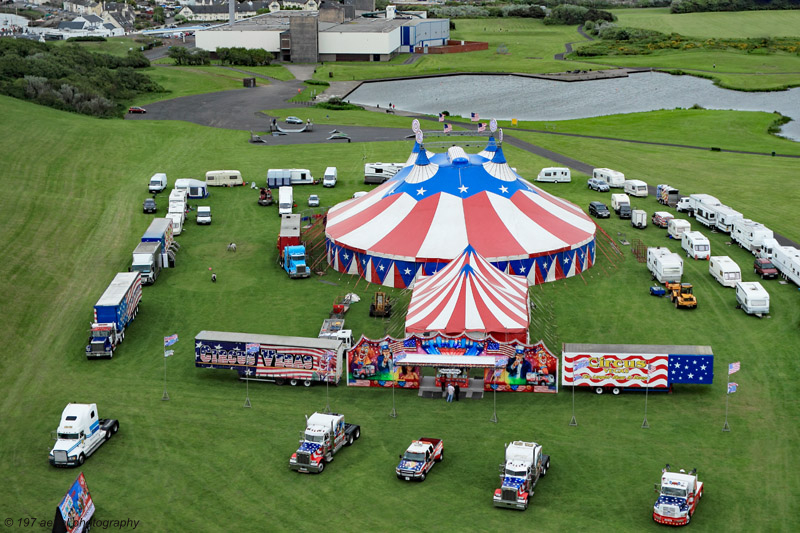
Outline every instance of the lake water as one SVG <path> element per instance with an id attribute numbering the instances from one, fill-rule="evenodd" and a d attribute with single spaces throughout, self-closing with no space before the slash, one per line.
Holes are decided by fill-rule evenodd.
<path id="1" fill-rule="evenodd" d="M 697 104 L 708 109 L 777 112 L 794 119 L 783 127 L 782 135 L 800 143 L 800 88 L 777 92 L 742 92 L 717 88 L 710 80 L 689 76 L 675 76 L 661 73 L 648 72 L 633 74 L 629 77 L 579 82 L 562 82 L 515 76 L 452 76 L 368 83 L 363 84 L 346 98 L 352 103 L 385 107 L 391 102 L 399 109 L 418 113 L 435 115 L 444 110 L 468 118 L 472 112 L 478 113 L 483 121 L 493 118 L 500 120 L 565 120 L 607 115 L 689 107 Z"/>

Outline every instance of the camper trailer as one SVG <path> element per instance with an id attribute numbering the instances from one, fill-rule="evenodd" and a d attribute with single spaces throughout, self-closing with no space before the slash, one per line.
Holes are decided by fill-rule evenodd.
<path id="1" fill-rule="evenodd" d="M 758 316 L 769 313 L 769 294 L 759 282 L 744 282 L 740 281 L 736 283 L 736 293 L 737 307 L 742 309 L 749 314 L 754 314 Z"/>
<path id="2" fill-rule="evenodd" d="M 559 167 L 546 167 L 541 170 L 537 176 L 536 181 L 541 182 L 547 182 L 558 183 L 563 182 L 568 184 L 571 180 L 571 172 L 569 168 Z"/>
<path id="3" fill-rule="evenodd" d="M 673 218 L 668 220 L 667 228 L 668 230 L 668 237 L 674 239 L 680 240 L 683 233 L 687 232 L 691 230 L 691 225 L 688 220 L 680 219 L 675 219 Z"/>
<path id="4" fill-rule="evenodd" d="M 676 210 L 679 212 L 685 212 L 690 216 L 694 216 L 698 205 L 714 206 L 718 206 L 722 204 L 717 198 L 707 194 L 693 194 L 681 198 L 676 205 Z"/>
<path id="5" fill-rule="evenodd" d="M 660 247 L 649 247 L 647 250 L 647 266 L 653 278 L 660 283 L 679 283 L 683 272 L 683 261 L 679 255 L 666 248 Z"/>
<path id="6" fill-rule="evenodd" d="M 754 254 L 761 248 L 766 239 L 773 239 L 773 231 L 762 224 L 751 220 L 742 218 L 733 221 L 731 232 L 731 240 L 739 244 L 739 246 L 750 251 Z"/>
<path id="7" fill-rule="evenodd" d="M 609 187 L 616 188 L 624 188 L 625 178 L 624 173 L 606 168 L 594 168 L 592 176 L 595 178 L 600 179 L 608 183 Z"/>
<path id="8" fill-rule="evenodd" d="M 620 214 L 620 209 L 622 205 L 627 205 L 630 209 L 630 200 L 627 194 L 621 193 L 611 194 L 611 206 L 616 214 Z"/>
<path id="9" fill-rule="evenodd" d="M 624 181 L 624 192 L 632 196 L 639 197 L 648 197 L 648 188 L 646 183 L 641 180 L 632 179 Z"/>
<path id="10" fill-rule="evenodd" d="M 207 198 L 209 195 L 206 182 L 188 178 L 180 179 L 175 181 L 175 189 L 182 189 L 187 191 L 187 197 L 190 199 L 198 199 Z"/>
<path id="11" fill-rule="evenodd" d="M 741 270 L 737 263 L 727 256 L 712 256 L 709 261 L 709 273 L 722 285 L 726 287 L 735 287 L 736 283 L 741 281 Z"/>
<path id="12" fill-rule="evenodd" d="M 735 221 L 743 218 L 743 214 L 725 205 L 721 205 L 713 208 L 716 212 L 715 228 L 720 231 L 727 233 L 731 233 Z"/>
<path id="13" fill-rule="evenodd" d="M 379 163 L 365 163 L 364 174 L 365 174 L 364 183 L 367 184 L 379 184 L 384 182 L 391 178 L 406 166 L 402 163 Z"/>
<path id="14" fill-rule="evenodd" d="M 269 169 L 267 176 L 267 184 L 269 188 L 273 188 L 285 186 L 302 185 L 310 185 L 315 182 L 309 169 Z"/>
<path id="15" fill-rule="evenodd" d="M 683 233 L 681 236 L 681 248 L 685 251 L 687 256 L 696 260 L 707 260 L 710 256 L 710 242 L 701 232 L 695 231 L 689 231 Z"/>
<path id="16" fill-rule="evenodd" d="M 206 184 L 209 186 L 237 186 L 244 185 L 244 181 L 239 170 L 215 170 L 206 172 Z"/>

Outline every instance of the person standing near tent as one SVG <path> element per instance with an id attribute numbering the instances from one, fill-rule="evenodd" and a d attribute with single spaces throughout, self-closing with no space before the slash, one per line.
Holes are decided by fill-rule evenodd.
<path id="1" fill-rule="evenodd" d="M 455 389 L 452 383 L 447 384 L 447 402 L 452 402 L 455 391 Z"/>

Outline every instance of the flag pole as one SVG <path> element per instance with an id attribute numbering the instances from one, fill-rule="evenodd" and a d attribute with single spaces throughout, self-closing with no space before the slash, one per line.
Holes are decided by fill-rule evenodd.
<path id="1" fill-rule="evenodd" d="M 641 428 L 644 429 L 650 429 L 649 425 L 647 421 L 647 406 L 649 387 L 650 368 L 650 364 L 648 362 L 647 369 L 646 385 L 645 390 L 646 394 L 645 399 L 645 408 L 644 419 Z"/>
<path id="2" fill-rule="evenodd" d="M 247 368 L 245 372 L 246 392 L 246 398 L 245 402 L 243 406 L 245 408 L 251 408 L 251 404 L 249 396 L 249 376 L 251 372 L 249 368 Z"/>
<path id="3" fill-rule="evenodd" d="M 572 415 L 571 419 L 569 423 L 569 426 L 576 426 L 578 425 L 576 420 L 575 413 L 575 398 L 574 394 L 576 386 L 575 379 L 575 375 L 573 371 L 572 396 Z"/>
<path id="4" fill-rule="evenodd" d="M 397 383 L 393 378 L 392 383 L 392 409 L 389 415 L 390 417 L 395 418 L 397 417 L 397 414 L 395 406 L 395 393 L 396 383 Z"/>
<path id="5" fill-rule="evenodd" d="M 729 369 L 727 380 L 726 388 L 725 417 L 725 421 L 722 430 L 724 432 L 731 432 L 730 427 L 728 423 L 728 405 L 730 393 L 729 394 L 730 378 L 730 371 Z"/>
<path id="6" fill-rule="evenodd" d="M 164 389 L 162 397 L 162 401 L 169 401 L 170 399 L 167 390 L 167 357 L 166 350 L 165 348 L 163 357 L 164 361 Z"/>

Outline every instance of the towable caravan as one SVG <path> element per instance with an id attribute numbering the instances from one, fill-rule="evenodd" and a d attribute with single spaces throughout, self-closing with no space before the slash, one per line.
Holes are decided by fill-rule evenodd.
<path id="1" fill-rule="evenodd" d="M 622 206 L 627 205 L 630 209 L 630 200 L 627 194 L 621 193 L 616 194 L 611 194 L 611 206 L 615 213 L 619 214 Z"/>
<path id="2" fill-rule="evenodd" d="M 311 185 L 314 181 L 310 170 L 306 169 L 268 169 L 267 184 L 269 188 L 274 188 L 283 186 L 300 185 Z"/>
<path id="3" fill-rule="evenodd" d="M 737 307 L 742 309 L 749 314 L 754 314 L 758 316 L 769 313 L 769 294 L 759 282 L 740 282 L 736 282 L 736 291 Z"/>
<path id="4" fill-rule="evenodd" d="M 187 191 L 187 197 L 190 199 L 196 199 L 207 198 L 209 195 L 206 183 L 195 179 L 185 178 L 176 180 L 175 185 L 175 189 L 183 189 Z"/>
<path id="5" fill-rule="evenodd" d="M 717 230 L 727 233 L 731 233 L 735 221 L 743 218 L 743 214 L 725 205 L 721 205 L 713 208 L 716 212 L 716 217 L 715 226 Z"/>
<path id="6" fill-rule="evenodd" d="M 676 205 L 676 210 L 679 212 L 685 212 L 690 216 L 695 216 L 695 212 L 698 206 L 702 204 L 709 206 L 717 206 L 722 205 L 720 201 L 717 198 L 707 194 L 693 194 L 681 198 Z"/>
<path id="7" fill-rule="evenodd" d="M 176 201 L 180 201 L 185 203 L 188 197 L 187 190 L 185 189 L 174 189 L 170 192 L 169 199 L 170 202 Z"/>
<path id="8" fill-rule="evenodd" d="M 715 230 L 716 220 L 716 208 L 719 206 L 714 206 L 698 203 L 694 210 L 694 215 L 697 221 L 707 227 Z"/>
<path id="9" fill-rule="evenodd" d="M 625 178 L 624 173 L 606 168 L 595 168 L 592 175 L 593 177 L 605 181 L 611 188 L 624 188 Z"/>
<path id="10" fill-rule="evenodd" d="M 366 184 L 380 184 L 390 179 L 406 166 L 402 163 L 365 163 L 364 174 L 365 174 L 364 183 Z"/>
<path id="11" fill-rule="evenodd" d="M 765 240 L 773 238 L 773 231 L 762 224 L 748 219 L 738 219 L 733 221 L 731 232 L 731 240 L 739 244 L 739 246 L 750 251 L 754 254 L 761 248 Z"/>
<path id="12" fill-rule="evenodd" d="M 667 226 L 668 232 L 668 237 L 674 239 L 681 240 L 682 234 L 691 230 L 691 225 L 688 220 L 680 219 L 676 219 L 672 218 L 674 219 L 669 219 Z"/>
<path id="13" fill-rule="evenodd" d="M 571 180 L 571 172 L 569 168 L 559 167 L 546 167 L 541 170 L 537 176 L 536 181 L 541 182 L 549 182 L 558 183 L 563 182 L 568 184 Z"/>
<path id="14" fill-rule="evenodd" d="M 783 278 L 793 282 L 800 287 L 800 250 L 790 246 L 777 246 L 773 248 L 773 255 L 772 262 Z"/>
<path id="15" fill-rule="evenodd" d="M 644 181 L 640 180 L 633 179 L 631 180 L 626 180 L 624 183 L 624 192 L 632 196 L 639 197 L 648 197 L 648 190 L 647 185 Z"/>
<path id="16" fill-rule="evenodd" d="M 737 282 L 741 281 L 741 270 L 736 262 L 727 256 L 712 256 L 709 262 L 709 273 L 722 285 L 726 287 L 735 287 Z"/>
<path id="17" fill-rule="evenodd" d="M 245 185 L 240 171 L 236 170 L 215 170 L 206 172 L 206 182 L 208 186 L 238 186 Z"/>
<path id="18" fill-rule="evenodd" d="M 701 232 L 695 231 L 689 231 L 683 233 L 681 236 L 681 248 L 685 251 L 687 256 L 696 260 L 707 260 L 710 256 L 710 242 Z"/>
<path id="19" fill-rule="evenodd" d="M 679 255 L 666 248 L 660 247 L 649 247 L 647 250 L 647 266 L 653 278 L 660 283 L 664 283 L 668 282 L 675 283 L 679 283 L 681 279 L 683 268 L 683 261 Z"/>

